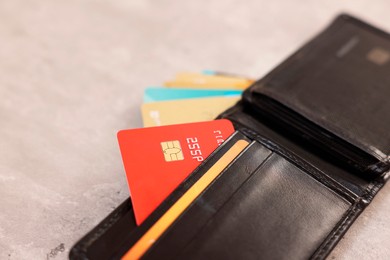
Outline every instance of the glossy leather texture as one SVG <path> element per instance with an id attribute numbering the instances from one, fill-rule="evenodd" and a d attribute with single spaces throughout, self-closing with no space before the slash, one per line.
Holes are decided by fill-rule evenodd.
<path id="1" fill-rule="evenodd" d="M 191 259 L 306 259 L 312 256 L 351 206 L 349 202 L 327 188 L 278 155 L 273 154 L 234 195 L 202 230 L 196 237 L 178 257 L 178 259 L 186 258 Z"/>
<path id="2" fill-rule="evenodd" d="M 294 132 L 302 138 L 344 161 L 348 164 L 367 174 L 379 175 L 384 173 L 390 169 L 390 87 L 390 35 L 358 20 L 346 15 L 341 15 L 328 28 L 247 90 L 244 96 L 244 103 L 266 116 L 271 121 L 285 127 L 287 131 Z"/>

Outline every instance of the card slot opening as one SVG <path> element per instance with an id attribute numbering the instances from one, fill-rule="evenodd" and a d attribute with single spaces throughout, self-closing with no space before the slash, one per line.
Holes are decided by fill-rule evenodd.
<path id="1" fill-rule="evenodd" d="M 147 231 L 150 226 L 160 217 L 162 213 L 166 211 L 168 207 L 174 203 L 178 197 L 179 197 L 201 177 L 206 169 L 209 167 L 217 160 L 239 140 L 245 140 L 249 143 L 250 141 L 247 137 L 238 131 L 236 131 L 230 136 L 193 171 L 171 194 L 156 208 L 144 222 L 129 234 L 122 238 L 122 241 L 116 254 L 116 257 L 119 258 L 124 255 L 133 244 L 141 237 L 143 233 Z"/>
<path id="2" fill-rule="evenodd" d="M 248 141 L 241 139 L 235 142 L 230 149 L 223 154 L 190 188 L 179 197 L 175 203 L 168 208 L 156 222 L 151 225 L 151 226 L 124 255 L 121 259 L 137 259 L 143 256 L 149 249 L 171 226 L 177 219 L 193 202 L 216 177 L 223 172 L 226 167 L 231 164 L 234 159 L 249 145 Z"/>

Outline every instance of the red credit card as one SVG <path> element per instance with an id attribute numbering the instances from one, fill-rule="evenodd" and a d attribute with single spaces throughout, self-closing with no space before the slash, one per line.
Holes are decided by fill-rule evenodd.
<path id="1" fill-rule="evenodd" d="M 118 132 L 118 140 L 126 173 L 136 220 L 138 225 L 142 223 L 179 184 L 205 159 L 227 138 L 234 132 L 234 128 L 231 122 L 225 119 L 203 122 L 145 128 L 126 130 L 122 130 Z"/>

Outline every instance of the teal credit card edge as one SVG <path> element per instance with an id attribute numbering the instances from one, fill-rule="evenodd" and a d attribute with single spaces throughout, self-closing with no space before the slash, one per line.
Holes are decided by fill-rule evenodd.
<path id="1" fill-rule="evenodd" d="M 242 94 L 242 90 L 220 89 L 200 89 L 176 88 L 154 87 L 147 87 L 144 92 L 144 102 L 146 103 L 160 101 L 176 100 L 181 99 L 201 98 L 206 97 L 229 96 L 237 96 Z"/>

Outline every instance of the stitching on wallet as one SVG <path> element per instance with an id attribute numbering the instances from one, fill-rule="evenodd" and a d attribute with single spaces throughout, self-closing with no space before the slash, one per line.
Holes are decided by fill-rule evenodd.
<path id="1" fill-rule="evenodd" d="M 346 230 L 350 225 L 356 218 L 356 216 L 362 212 L 362 208 L 360 204 L 357 202 L 352 206 L 344 219 L 334 230 L 332 235 L 325 240 L 327 240 L 313 256 L 312 258 L 315 259 L 321 259 L 328 254 L 328 253 L 332 246 L 334 246 L 338 239 L 339 240 L 341 234 L 346 231 Z"/>
<path id="2" fill-rule="evenodd" d="M 260 142 L 268 147 L 272 150 L 280 154 L 293 161 L 297 165 L 301 167 L 306 171 L 313 177 L 322 183 L 336 191 L 344 197 L 348 197 L 350 202 L 354 202 L 356 198 L 351 195 L 349 191 L 340 186 L 335 182 L 321 174 L 321 171 L 315 168 L 311 165 L 305 162 L 301 159 L 295 155 L 283 149 L 276 144 L 264 138 L 252 130 L 244 127 L 243 129 L 239 129 L 244 133 L 253 137 Z"/>
<path id="3" fill-rule="evenodd" d="M 372 200 L 379 190 L 383 187 L 384 183 L 383 181 L 373 180 L 375 181 L 370 182 L 370 186 L 366 189 L 364 194 L 360 197 L 362 197 L 362 199 L 366 200 L 366 204 L 367 204 L 372 201 Z"/>

